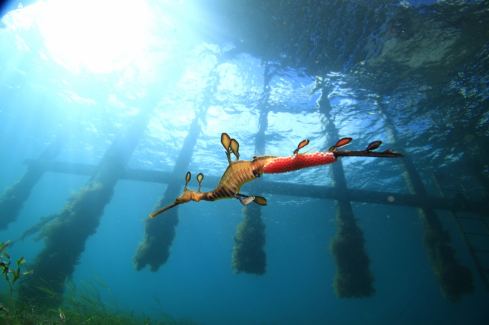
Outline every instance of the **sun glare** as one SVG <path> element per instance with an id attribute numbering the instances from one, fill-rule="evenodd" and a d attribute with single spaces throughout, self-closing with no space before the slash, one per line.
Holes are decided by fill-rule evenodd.
<path id="1" fill-rule="evenodd" d="M 149 41 L 149 33 L 148 28 L 152 20 L 151 9 L 145 1 L 137 0 L 48 0 L 39 25 L 40 30 L 46 40 L 46 45 L 55 60 L 59 63 L 70 69 L 78 71 L 84 66 L 94 72 L 105 73 L 120 69 L 141 57 L 146 51 Z"/>

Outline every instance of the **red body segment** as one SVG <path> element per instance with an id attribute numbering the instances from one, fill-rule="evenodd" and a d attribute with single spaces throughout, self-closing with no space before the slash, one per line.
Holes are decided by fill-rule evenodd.
<path id="1" fill-rule="evenodd" d="M 269 174 L 283 173 L 297 170 L 305 168 L 318 166 L 333 163 L 337 161 L 337 160 L 332 152 L 314 152 L 316 153 L 311 153 L 294 155 L 286 157 L 278 157 L 274 159 L 270 162 L 264 166 L 264 173 Z"/>

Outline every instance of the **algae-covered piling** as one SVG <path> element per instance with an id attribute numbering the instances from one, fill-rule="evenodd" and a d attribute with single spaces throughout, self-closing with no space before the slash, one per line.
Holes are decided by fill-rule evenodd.
<path id="1" fill-rule="evenodd" d="M 28 166 L 28 169 L 21 179 L 11 186 L 6 189 L 4 194 L 0 196 L 0 230 L 7 229 L 9 223 L 15 222 L 23 206 L 24 201 L 28 199 L 31 193 L 32 189 L 44 173 L 43 170 L 34 166 Z M 68 138 L 68 135 L 58 135 L 45 149 L 37 160 L 40 161 L 53 161 L 66 143 Z"/>
<path id="2" fill-rule="evenodd" d="M 150 271 L 154 272 L 158 271 L 159 267 L 167 262 L 170 255 L 170 247 L 172 246 L 175 235 L 175 229 L 179 222 L 178 209 L 176 208 L 168 211 L 163 215 L 152 219 L 149 218 L 145 219 L 145 232 L 143 242 L 139 244 L 133 259 L 135 269 L 139 271 L 147 265 L 150 265 Z M 168 201 L 170 203 L 180 190 L 181 185 L 172 184 L 167 187 L 165 194 L 160 201 L 160 204 L 155 207 L 155 211 L 159 209 L 159 206 L 166 206 Z"/>
<path id="3" fill-rule="evenodd" d="M 443 225 L 434 210 L 429 208 L 418 208 L 417 211 L 425 232 L 423 238 L 423 242 L 428 251 L 428 257 L 433 263 L 433 271 L 440 286 L 443 296 L 451 302 L 457 302 L 461 301 L 462 296 L 466 294 L 472 294 L 475 290 L 473 274 L 469 268 L 461 264 L 455 257 L 456 253 L 451 244 L 451 240 L 449 234 L 443 229 Z M 419 195 L 428 195 L 423 183 L 412 161 L 408 157 L 400 162 L 404 178 L 410 192 Z"/>
<path id="4" fill-rule="evenodd" d="M 168 260 L 170 254 L 169 250 L 173 242 L 175 235 L 175 229 L 178 224 L 178 207 L 168 211 L 164 214 L 152 219 L 149 218 L 145 219 L 145 232 L 143 240 L 139 245 L 133 258 L 133 263 L 137 271 L 142 270 L 148 263 L 150 266 L 150 271 L 155 272 Z M 179 175 L 185 175 L 185 171 L 188 167 L 200 132 L 199 119 L 199 115 L 193 120 L 178 157 L 177 158 L 173 172 L 174 178 L 168 185 L 163 196 L 155 207 L 154 212 L 174 201 L 175 197 L 179 196 L 184 183 L 180 181 Z"/>
<path id="5" fill-rule="evenodd" d="M 239 273 L 243 272 L 261 275 L 265 274 L 266 268 L 266 254 L 264 250 L 265 241 L 265 225 L 262 220 L 261 215 L 261 207 L 255 204 L 253 204 L 243 208 L 243 215 L 244 219 L 237 227 L 237 231 L 234 237 L 235 246 L 233 256 L 232 266 L 235 270 L 235 273 Z"/>
<path id="6" fill-rule="evenodd" d="M 106 204 L 110 201 L 113 194 L 113 186 L 95 181 L 85 186 L 64 208 L 58 215 L 56 219 L 42 229 L 39 239 L 43 238 L 46 246 L 37 256 L 31 268 L 36 270 L 25 284 L 27 297 L 38 299 L 47 298 L 55 305 L 59 304 L 65 288 L 65 279 L 71 277 L 81 255 L 85 248 L 85 242 L 90 235 L 94 234 L 98 226 Z M 49 294 L 41 288 L 47 286 L 54 295 Z"/>
<path id="7" fill-rule="evenodd" d="M 36 272 L 26 281 L 25 292 L 27 299 L 44 300 L 46 305 L 59 306 L 65 289 L 65 280 L 71 277 L 82 253 L 85 248 L 85 243 L 89 236 L 95 233 L 106 206 L 110 201 L 114 191 L 114 187 L 122 174 L 149 121 L 149 116 L 152 106 L 147 106 L 146 110 L 142 110 L 134 118 L 133 123 L 114 140 L 85 186 L 70 200 L 52 222 L 43 227 L 39 239 L 43 238 L 45 246 L 37 256 L 32 267 Z M 43 288 L 50 288 L 46 292 Z"/>
<path id="8" fill-rule="evenodd" d="M 338 232 L 331 242 L 330 246 L 330 250 L 335 259 L 337 271 L 333 285 L 335 289 L 336 295 L 340 298 L 367 298 L 373 296 L 376 291 L 373 287 L 374 278 L 370 269 L 371 261 L 365 249 L 365 241 L 362 230 L 357 226 L 352 207 L 349 201 L 340 197 L 334 201 L 336 209 L 336 219 L 338 228 Z M 333 90 L 328 85 L 324 85 L 322 90 L 323 94 L 318 102 L 320 107 L 320 112 L 324 115 L 323 123 L 328 135 L 330 139 L 340 139 L 339 134 L 336 128 L 332 114 L 332 106 L 327 95 Z M 340 162 L 330 165 L 330 173 L 333 187 L 339 190 L 343 190 L 347 189 L 347 184 L 343 167 L 342 162 Z"/>
<path id="9" fill-rule="evenodd" d="M 339 201 L 335 201 L 336 209 L 338 232 L 331 242 L 330 246 L 330 250 L 334 257 L 337 269 L 337 273 L 333 284 L 337 297 L 342 298 L 367 298 L 375 295 L 376 290 L 373 287 L 374 278 L 369 268 L 371 261 L 365 250 L 365 240 L 363 236 L 363 232 L 356 224 L 351 207 L 349 202 Z"/>

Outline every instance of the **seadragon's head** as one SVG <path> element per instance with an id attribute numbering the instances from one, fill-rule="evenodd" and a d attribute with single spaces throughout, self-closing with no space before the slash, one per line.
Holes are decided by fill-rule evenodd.
<path id="1" fill-rule="evenodd" d="M 198 202 L 203 199 L 206 193 L 200 192 L 201 187 L 201 183 L 204 177 L 202 173 L 197 174 L 197 179 L 199 183 L 199 187 L 198 191 L 188 190 L 187 185 L 191 178 L 191 173 L 187 171 L 186 178 L 186 183 L 182 194 L 178 197 L 177 197 L 173 203 L 161 209 L 154 213 L 150 214 L 150 217 L 153 218 L 158 215 L 178 205 L 186 203 L 190 201 L 194 201 Z"/>

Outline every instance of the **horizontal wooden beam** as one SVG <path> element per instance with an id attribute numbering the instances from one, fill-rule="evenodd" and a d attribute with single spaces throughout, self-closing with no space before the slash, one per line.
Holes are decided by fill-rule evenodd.
<path id="1" fill-rule="evenodd" d="M 435 209 L 476 213 L 489 216 L 489 206 L 488 202 L 429 196 L 424 196 L 391 192 L 383 192 L 353 189 L 339 189 L 331 187 L 272 182 L 261 179 L 247 184 L 242 189 L 245 194 L 261 193 L 334 200 L 343 199 L 353 202 L 360 202 L 385 205 Z M 90 176 L 96 171 L 97 165 L 47 161 L 32 159 L 24 161 L 26 165 L 49 172 L 65 173 Z M 163 183 L 179 182 L 184 185 L 184 175 L 175 176 L 172 172 L 155 171 L 127 168 L 122 174 L 120 179 L 146 182 Z M 203 188 L 212 188 L 219 183 L 220 177 L 206 176 Z"/>

